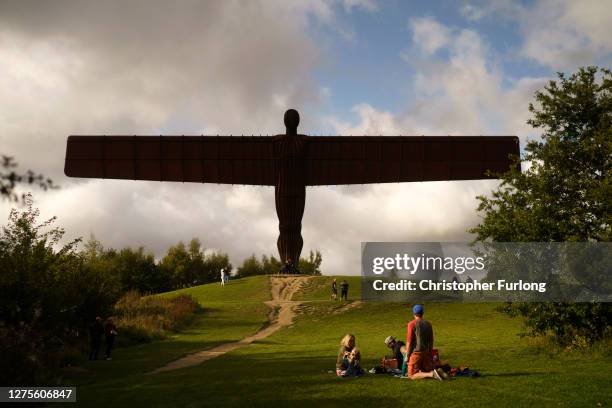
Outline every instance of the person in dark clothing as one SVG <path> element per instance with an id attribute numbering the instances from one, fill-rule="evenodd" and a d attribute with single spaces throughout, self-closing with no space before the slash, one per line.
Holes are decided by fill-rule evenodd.
<path id="1" fill-rule="evenodd" d="M 106 360 L 111 360 L 111 354 L 115 339 L 118 333 L 116 327 L 113 322 L 112 318 L 109 318 L 106 323 L 104 327 L 104 331 L 106 343 L 106 352 L 105 354 Z"/>
<path id="2" fill-rule="evenodd" d="M 281 268 L 281 273 L 284 274 L 290 274 L 297 273 L 297 270 L 293 264 L 292 259 L 288 257 L 286 261 Z"/>
<path id="3" fill-rule="evenodd" d="M 347 281 L 343 279 L 340 284 L 341 294 L 341 299 L 348 300 L 348 291 L 349 285 Z"/>
<path id="4" fill-rule="evenodd" d="M 337 300 L 337 295 L 338 293 L 336 280 L 335 277 L 332 281 L 331 290 L 331 297 L 333 300 Z"/>
<path id="5" fill-rule="evenodd" d="M 396 359 L 398 362 L 398 367 L 401 367 L 403 362 L 403 354 L 401 348 L 406 344 L 402 341 L 398 341 L 392 336 L 388 336 L 385 340 L 385 345 L 392 350 L 392 354 L 384 357 L 387 359 Z"/>
<path id="6" fill-rule="evenodd" d="M 94 322 L 90 325 L 89 329 L 90 343 L 90 347 L 89 360 L 97 360 L 102 341 L 102 337 L 104 333 L 104 329 L 101 317 L 96 317 Z"/>

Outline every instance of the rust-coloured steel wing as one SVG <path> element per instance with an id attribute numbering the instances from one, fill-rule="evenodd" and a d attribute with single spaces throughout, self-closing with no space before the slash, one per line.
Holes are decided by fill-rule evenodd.
<path id="1" fill-rule="evenodd" d="M 326 136 L 306 137 L 306 185 L 329 185 L 454 180 L 466 180 L 496 178 L 486 174 L 488 170 L 501 173 L 506 171 L 513 165 L 509 155 L 519 155 L 519 139 L 515 136 Z"/>
<path id="2" fill-rule="evenodd" d="M 65 175 L 72 177 L 188 182 L 257 185 L 274 185 L 274 139 L 270 137 L 247 136 L 243 137 L 221 136 L 70 136 L 68 139 L 65 166 Z"/>

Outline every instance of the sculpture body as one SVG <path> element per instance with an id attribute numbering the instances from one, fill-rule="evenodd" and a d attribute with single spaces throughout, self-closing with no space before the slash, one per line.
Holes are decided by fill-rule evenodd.
<path id="1" fill-rule="evenodd" d="M 278 251 L 282 262 L 289 260 L 297 265 L 303 245 L 301 223 L 305 207 L 307 186 L 456 180 L 490 179 L 514 166 L 521 165 L 510 156 L 519 156 L 518 138 L 514 136 L 310 136 L 298 134 L 299 116 L 297 111 L 290 109 L 285 114 L 286 134 L 271 137 L 193 136 L 72 136 L 68 138 L 65 167 L 65 175 L 75 177 L 256 185 L 275 186 L 275 202 L 279 223 Z"/>

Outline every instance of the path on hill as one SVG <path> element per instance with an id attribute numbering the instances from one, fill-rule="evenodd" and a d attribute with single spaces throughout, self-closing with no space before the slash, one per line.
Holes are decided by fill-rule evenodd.
<path id="1" fill-rule="evenodd" d="M 190 354 L 154 370 L 149 374 L 154 374 L 197 365 L 203 362 L 214 358 L 241 347 L 246 346 L 257 340 L 264 339 L 279 330 L 280 328 L 291 325 L 295 316 L 295 309 L 302 303 L 299 301 L 292 301 L 293 297 L 310 277 L 300 276 L 279 276 L 270 278 L 272 300 L 265 302 L 271 309 L 269 317 L 269 325 L 261 329 L 253 335 L 236 342 L 222 344 L 213 348 Z"/>

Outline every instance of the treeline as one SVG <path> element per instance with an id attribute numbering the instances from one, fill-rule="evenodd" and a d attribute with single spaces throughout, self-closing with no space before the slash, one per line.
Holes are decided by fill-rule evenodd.
<path id="1" fill-rule="evenodd" d="M 276 257 L 263 255 L 260 260 L 253 254 L 243 262 L 243 263 L 237 270 L 236 277 L 243 277 L 259 275 L 276 274 L 281 270 L 282 264 Z M 313 275 L 321 275 L 321 271 L 320 269 L 322 261 L 321 253 L 317 250 L 316 252 L 310 251 L 308 258 L 301 257 L 297 268 L 300 274 Z"/>
<path id="2" fill-rule="evenodd" d="M 101 243 L 92 236 L 85 244 L 81 254 L 86 268 L 93 270 L 111 292 L 124 293 L 130 291 L 136 291 L 140 293 L 158 293 L 219 281 L 221 269 L 232 271 L 233 267 L 227 254 L 218 252 L 207 253 L 203 248 L 199 239 L 193 238 L 187 246 L 182 242 L 169 248 L 165 256 L 157 263 L 152 253 L 146 253 L 142 246 L 137 249 L 125 248 L 120 250 L 104 248 Z M 263 255 L 259 260 L 254 254 L 243 261 L 233 276 L 237 278 L 259 275 L 278 274 L 282 267 L 281 261 L 274 256 Z M 309 256 L 300 258 L 298 268 L 299 274 L 321 275 L 322 254 L 318 251 L 310 251 Z"/>
<path id="3" fill-rule="evenodd" d="M 131 290 L 141 293 L 158 293 L 208 283 L 219 280 L 220 272 L 222 268 L 231 272 L 232 267 L 227 254 L 216 252 L 206 253 L 198 239 L 194 237 L 187 246 L 182 242 L 169 248 L 165 256 L 157 263 L 152 253 L 146 253 L 144 248 L 105 249 L 99 241 L 92 236 L 84 247 L 82 253 L 84 262 L 88 268 L 95 269 L 99 275 L 105 275 L 106 284 L 114 291 L 124 293 Z"/>

